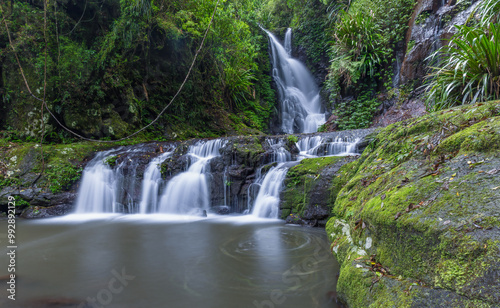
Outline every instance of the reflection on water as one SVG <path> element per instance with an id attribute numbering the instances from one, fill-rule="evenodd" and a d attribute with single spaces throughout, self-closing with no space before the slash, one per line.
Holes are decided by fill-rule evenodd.
<path id="1" fill-rule="evenodd" d="M 10 307 L 57 307 L 40 305 L 41 302 L 57 299 L 68 304 L 59 307 L 225 307 L 337 307 L 329 296 L 335 289 L 335 278 L 339 268 L 329 251 L 329 246 L 324 230 L 288 226 L 277 220 L 252 220 L 247 217 L 222 217 L 212 216 L 206 219 L 188 217 L 151 215 L 108 215 L 83 219 L 79 216 L 33 221 L 17 221 L 17 306 L 7 300 L 5 287 L 1 293 L 0 306 Z M 1 264 L 7 264 L 5 237 L 2 240 Z M 7 266 L 0 268 L 0 277 L 7 274 Z M 6 221 L 0 221 L 0 230 L 7 230 Z"/>

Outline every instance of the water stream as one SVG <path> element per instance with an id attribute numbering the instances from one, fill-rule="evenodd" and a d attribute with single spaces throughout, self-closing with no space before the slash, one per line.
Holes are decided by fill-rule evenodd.
<path id="1" fill-rule="evenodd" d="M 220 155 L 219 151 L 223 143 L 222 139 L 217 139 L 204 142 L 200 141 L 195 145 L 191 146 L 188 153 L 191 157 L 191 164 L 186 172 L 181 173 L 170 180 L 167 185 L 166 190 L 160 200 L 159 208 L 159 212 L 164 213 L 184 214 L 208 211 L 210 206 L 210 197 L 206 174 L 209 173 L 208 166 L 209 161 L 213 158 Z"/>
<path id="2" fill-rule="evenodd" d="M 289 28 L 286 33 L 284 47 L 272 33 L 264 29 L 269 37 L 271 49 L 271 56 L 273 68 L 272 72 L 273 78 L 277 85 L 278 95 L 281 105 L 281 132 L 290 134 L 293 133 L 309 133 L 316 132 L 319 126 L 325 123 L 325 115 L 322 111 L 319 90 L 315 82 L 313 77 L 306 67 L 299 61 L 291 56 L 291 44 L 292 30 Z"/>
<path id="3" fill-rule="evenodd" d="M 145 171 L 142 183 L 140 207 L 140 213 L 144 214 L 149 213 L 153 213 L 157 212 L 159 189 L 162 181 L 160 169 L 160 164 L 166 159 L 171 156 L 173 152 L 165 152 L 152 160 Z"/>

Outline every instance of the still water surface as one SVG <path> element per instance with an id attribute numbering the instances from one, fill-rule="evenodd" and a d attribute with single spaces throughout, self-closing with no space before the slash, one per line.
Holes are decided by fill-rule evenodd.
<path id="1" fill-rule="evenodd" d="M 66 307 L 172 307 L 336 307 L 332 295 L 335 290 L 335 277 L 338 272 L 338 265 L 329 251 L 329 244 L 324 230 L 285 225 L 282 221 L 265 219 L 259 220 L 248 216 L 196 218 L 180 216 L 146 215 L 102 215 L 98 216 L 70 215 L 65 217 L 41 220 L 18 220 L 16 231 L 18 249 L 16 261 L 17 288 L 15 305 L 6 299 L 6 288 L 2 287 L 0 303 L 1 307 L 36 307 L 51 301 L 66 301 L 73 304 Z M 0 276 L 7 275 L 6 236 L 0 238 L 2 246 Z M 4 219 L 0 223 L 1 233 L 8 228 Z"/>

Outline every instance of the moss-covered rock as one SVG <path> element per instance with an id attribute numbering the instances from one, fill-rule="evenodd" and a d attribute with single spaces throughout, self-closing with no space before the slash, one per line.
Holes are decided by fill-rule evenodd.
<path id="1" fill-rule="evenodd" d="M 349 182 L 334 182 L 331 188 L 339 190 L 327 228 L 333 251 L 342 266 L 339 280 L 338 295 L 351 307 L 441 307 L 444 301 L 456 307 L 497 307 L 500 302 L 500 201 L 500 151 L 500 103 L 493 102 L 459 107 L 394 124 L 380 131 L 358 161 L 345 165 L 338 174 L 351 173 Z M 373 270 L 373 265 L 358 267 L 354 261 L 371 262 L 388 271 L 381 274 Z M 393 280 L 396 286 L 384 282 L 385 288 L 375 287 L 383 281 L 377 276 L 383 276 L 385 281 Z M 363 269 L 369 269 L 372 284 L 368 282 Z M 400 291 L 406 280 L 412 287 Z"/>
<path id="2" fill-rule="evenodd" d="M 288 172 L 284 183 L 285 187 L 282 193 L 280 207 L 282 211 L 282 218 L 290 222 L 303 222 L 324 225 L 331 212 L 332 203 L 330 201 L 335 198 L 331 196 L 332 192 L 330 188 L 332 181 L 337 177 L 337 173 L 341 167 L 357 158 L 357 156 L 334 156 L 330 157 L 325 157 L 304 159 L 297 165 L 291 168 Z M 335 189 L 332 193 L 336 194 Z"/>

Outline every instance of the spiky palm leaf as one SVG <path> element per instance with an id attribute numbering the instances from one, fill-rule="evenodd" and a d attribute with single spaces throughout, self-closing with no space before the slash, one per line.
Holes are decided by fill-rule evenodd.
<path id="1" fill-rule="evenodd" d="M 443 47 L 431 56 L 433 60 L 438 60 L 443 63 L 442 67 L 432 67 L 432 71 L 427 77 L 427 84 L 426 88 L 427 94 L 426 104 L 428 110 L 438 110 L 461 104 L 473 103 L 490 99 L 500 99 L 500 24 L 489 24 L 484 27 L 476 28 L 465 26 L 457 26 L 458 31 L 451 39 L 448 45 Z"/>

